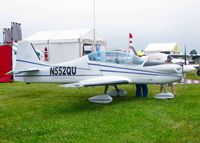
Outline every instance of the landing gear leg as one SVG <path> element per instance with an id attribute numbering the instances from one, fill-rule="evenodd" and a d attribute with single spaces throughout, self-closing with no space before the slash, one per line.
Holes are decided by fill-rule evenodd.
<path id="1" fill-rule="evenodd" d="M 200 76 L 200 67 L 197 71 L 197 75 Z"/>
<path id="2" fill-rule="evenodd" d="M 111 96 L 118 96 L 116 95 L 123 96 L 127 94 L 128 93 L 124 90 L 120 89 L 118 89 L 117 85 L 111 85 L 115 87 L 115 90 L 109 92 L 108 94 Z"/>
<path id="3" fill-rule="evenodd" d="M 119 90 L 117 86 L 118 85 L 114 85 L 115 88 L 118 94 Z"/>
<path id="4" fill-rule="evenodd" d="M 108 90 L 109 85 L 105 85 L 104 95 L 105 94 L 106 94 Z"/>

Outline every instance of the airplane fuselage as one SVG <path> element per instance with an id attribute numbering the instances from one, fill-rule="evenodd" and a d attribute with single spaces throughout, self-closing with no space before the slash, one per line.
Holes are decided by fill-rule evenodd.
<path id="1" fill-rule="evenodd" d="M 29 83 L 34 82 L 42 82 L 47 83 L 45 82 L 64 83 L 72 83 L 81 81 L 96 77 L 107 77 L 105 76 L 112 77 L 119 76 L 126 77 L 130 79 L 131 83 L 168 83 L 176 81 L 179 81 L 181 78 L 181 73 L 180 66 L 174 64 L 170 64 L 170 69 L 168 68 L 166 72 L 164 69 L 167 65 L 160 65 L 150 66 L 144 67 L 143 64 L 136 65 L 132 64 L 123 64 L 104 62 L 94 61 L 89 59 L 88 56 L 85 56 L 81 58 L 76 60 L 56 65 L 40 64 L 32 62 L 32 64 L 34 64 L 40 67 L 40 70 L 36 72 L 31 72 L 15 74 L 15 81 L 25 82 Z M 20 62 L 25 62 L 22 64 L 28 64 L 31 62 L 29 61 L 17 61 Z"/>

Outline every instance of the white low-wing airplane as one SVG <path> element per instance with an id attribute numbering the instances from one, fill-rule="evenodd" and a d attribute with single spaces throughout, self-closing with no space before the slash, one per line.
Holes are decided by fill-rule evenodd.
<path id="1" fill-rule="evenodd" d="M 15 81 L 26 82 L 26 83 L 39 82 L 50 83 L 48 82 L 59 83 L 63 83 L 65 87 L 73 87 L 96 86 L 102 85 L 106 87 L 105 88 L 104 94 L 106 94 L 109 85 L 115 86 L 116 90 L 118 90 L 117 86 L 118 84 L 137 83 L 169 83 L 181 80 L 182 76 L 182 66 L 175 64 L 164 64 L 152 65 L 151 63 L 145 62 L 140 58 L 134 55 L 130 55 L 129 53 L 116 51 L 111 51 L 95 52 L 72 61 L 51 65 L 42 62 L 38 56 L 35 49 L 32 44 L 26 41 L 21 41 L 18 45 L 18 49 L 15 69 L 13 72 Z"/>

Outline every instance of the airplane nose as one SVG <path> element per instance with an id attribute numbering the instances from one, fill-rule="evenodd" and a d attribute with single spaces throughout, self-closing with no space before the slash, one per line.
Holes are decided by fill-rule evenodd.
<path id="1" fill-rule="evenodd" d="M 179 74 L 179 79 L 177 80 L 181 81 L 184 76 L 183 71 L 183 66 L 179 65 L 178 64 L 175 68 L 175 70 L 177 74 L 178 76 Z"/>

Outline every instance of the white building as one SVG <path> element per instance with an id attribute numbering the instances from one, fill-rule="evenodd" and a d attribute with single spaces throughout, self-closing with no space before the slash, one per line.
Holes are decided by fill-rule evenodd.
<path id="1" fill-rule="evenodd" d="M 147 55 L 155 53 L 159 53 L 172 54 L 179 54 L 179 48 L 177 44 L 178 43 L 150 43 L 144 50 L 144 54 Z"/>
<path id="2" fill-rule="evenodd" d="M 45 47 L 47 48 L 48 52 L 48 60 L 50 63 L 54 63 L 63 62 L 75 59 L 80 57 L 93 51 L 102 51 L 106 49 L 106 42 L 104 38 L 100 36 L 96 33 L 95 36 L 95 48 L 93 48 L 94 37 L 93 33 L 94 33 L 93 29 L 75 29 L 71 30 L 67 30 L 49 31 L 45 31 L 37 33 L 23 40 L 25 40 L 30 41 L 36 49 L 43 51 L 44 51 Z"/>

